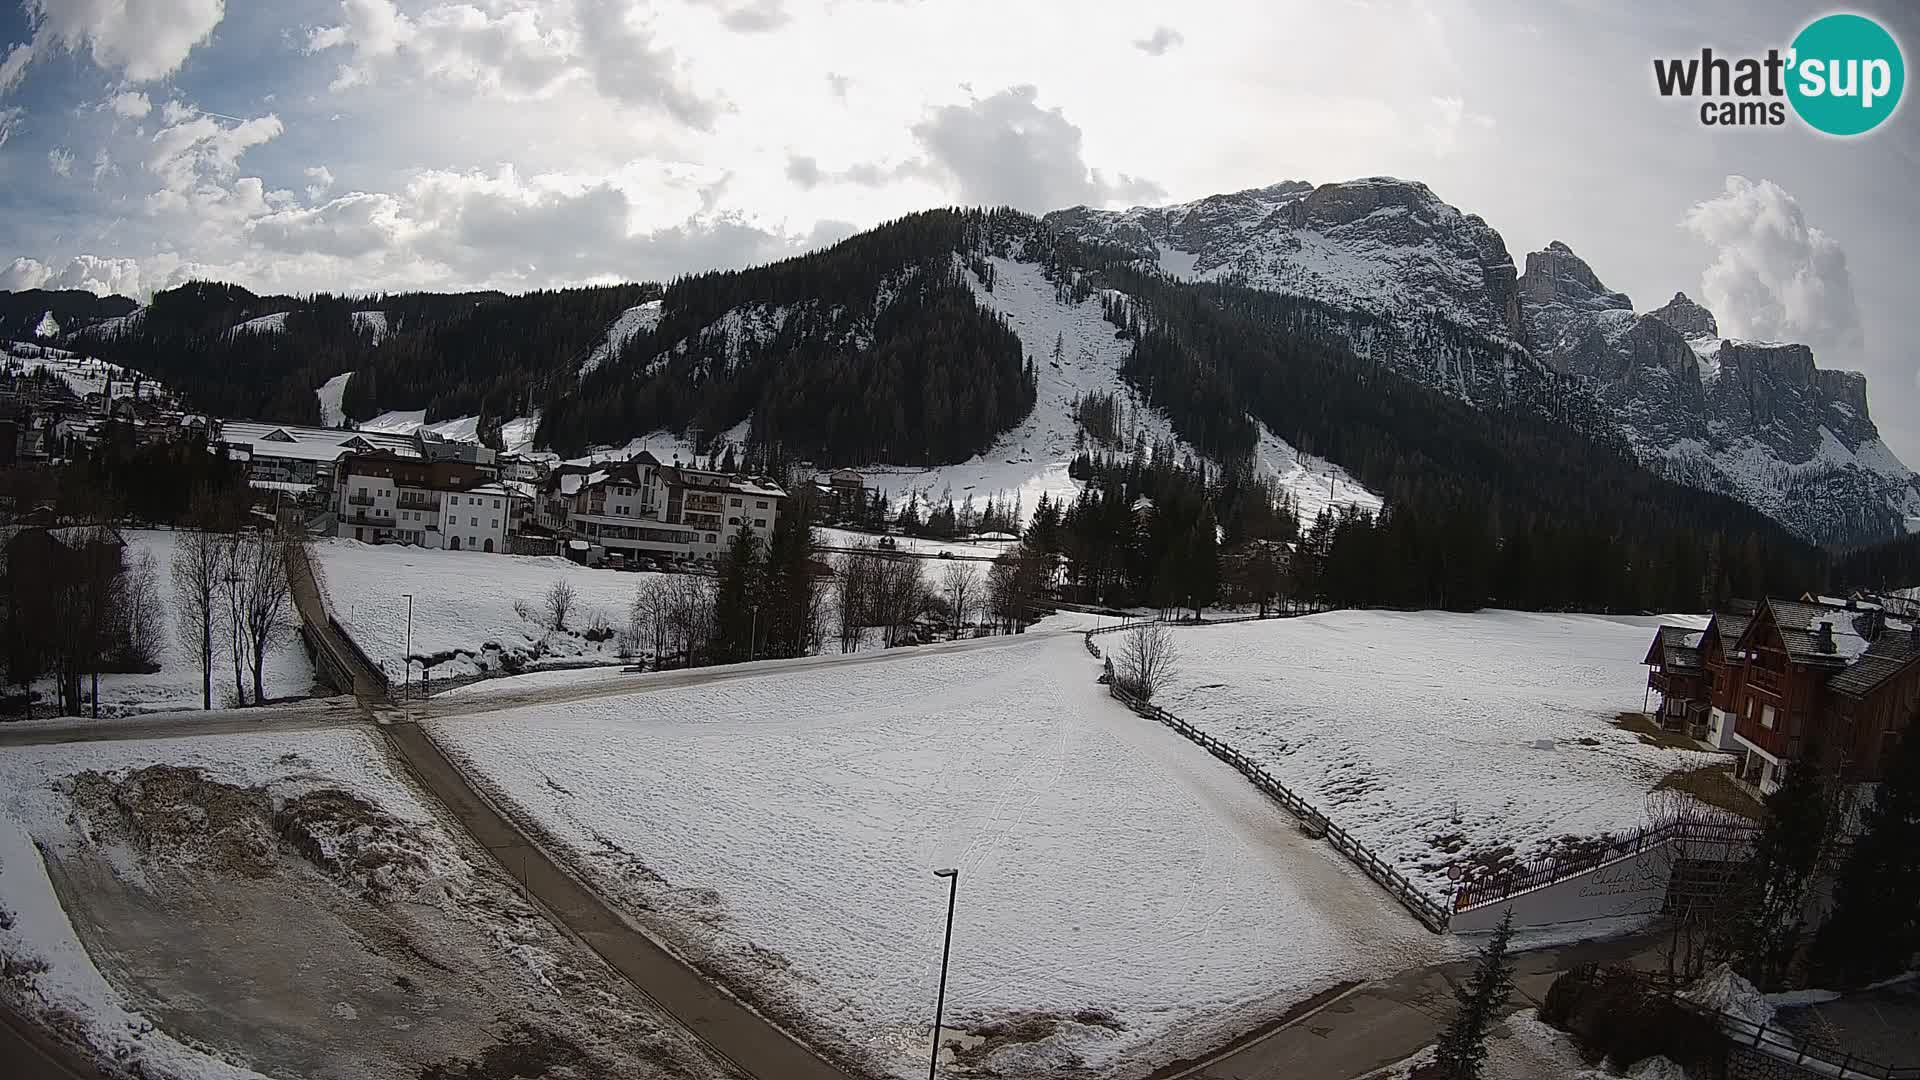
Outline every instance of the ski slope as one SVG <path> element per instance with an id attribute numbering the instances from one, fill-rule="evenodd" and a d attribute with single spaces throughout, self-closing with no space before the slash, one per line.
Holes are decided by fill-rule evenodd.
<path id="1" fill-rule="evenodd" d="M 1082 485 L 1067 474 L 1077 446 L 1073 402 L 1092 394 L 1114 394 L 1134 418 L 1134 429 L 1121 434 L 1130 447 L 1136 434 L 1150 444 L 1171 442 L 1179 453 L 1202 457 L 1177 437 L 1165 415 L 1145 404 L 1119 374 L 1131 345 L 1115 336 L 1115 327 L 1103 317 L 1099 296 L 1076 303 L 1060 298 L 1037 264 L 994 256 L 994 286 L 990 292 L 971 272 L 966 276 L 980 304 L 1002 316 L 1036 364 L 1037 384 L 1035 409 L 1019 427 L 1001 437 L 990 451 L 960 464 L 923 469 L 876 465 L 861 468 L 869 486 L 881 488 L 895 507 L 917 494 L 923 504 L 961 503 L 970 494 L 980 506 L 995 495 L 1006 501 L 1017 496 L 1024 513 L 1030 514 L 1043 493 L 1055 501 L 1074 501 Z M 1351 504 L 1377 510 L 1381 501 L 1332 463 L 1302 455 L 1263 427 L 1257 462 L 1300 505 L 1305 522 L 1322 506 Z"/>

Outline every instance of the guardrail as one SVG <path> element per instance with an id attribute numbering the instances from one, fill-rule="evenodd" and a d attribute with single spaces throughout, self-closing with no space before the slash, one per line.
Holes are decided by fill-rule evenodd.
<path id="1" fill-rule="evenodd" d="M 1654 991 L 1665 996 L 1684 1009 L 1714 1021 L 1733 1047 L 1750 1049 L 1772 1060 L 1798 1067 L 1809 1075 L 1845 1080 L 1920 1080 L 1920 1066 L 1889 1066 L 1871 1061 L 1781 1028 L 1759 1023 L 1683 996 L 1684 984 L 1660 972 L 1635 972 L 1636 977 Z"/>
<path id="2" fill-rule="evenodd" d="M 1452 908 L 1457 912 L 1500 902 L 1520 893 L 1568 879 L 1676 840 L 1689 840 L 1706 843 L 1736 844 L 1750 842 L 1758 831 L 1753 826 L 1680 821 L 1640 828 L 1630 835 L 1588 848 L 1577 855 L 1553 857 L 1534 861 L 1523 868 L 1481 881 L 1463 884 L 1455 891 Z"/>

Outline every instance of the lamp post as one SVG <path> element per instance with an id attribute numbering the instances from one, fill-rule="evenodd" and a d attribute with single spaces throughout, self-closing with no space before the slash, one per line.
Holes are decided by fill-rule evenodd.
<path id="1" fill-rule="evenodd" d="M 413 601 L 413 597 L 411 593 L 403 595 L 407 601 L 407 617 L 406 624 L 405 649 L 403 655 L 403 700 L 410 700 L 411 646 L 411 628 Z"/>
<path id="2" fill-rule="evenodd" d="M 934 1080 L 937 1069 L 940 1036 L 944 1004 L 944 998 L 951 941 L 958 872 L 958 868 L 947 868 L 934 871 L 935 878 L 946 878 L 949 882 L 949 902 L 935 1019 L 929 1069 L 929 1080 Z"/>

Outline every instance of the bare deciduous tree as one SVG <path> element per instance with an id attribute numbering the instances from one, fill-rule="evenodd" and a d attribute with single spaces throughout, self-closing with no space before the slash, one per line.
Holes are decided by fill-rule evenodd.
<path id="1" fill-rule="evenodd" d="M 928 599 L 922 560 L 904 556 L 875 558 L 868 597 L 870 602 L 869 623 L 884 627 L 884 645 L 889 648 L 906 642 L 912 625 L 925 612 Z"/>
<path id="2" fill-rule="evenodd" d="M 1175 668 L 1176 650 L 1172 631 L 1161 622 L 1144 623 L 1125 633 L 1116 658 L 1114 681 L 1121 689 L 1142 701 L 1150 701 L 1171 677 Z"/>
<path id="3" fill-rule="evenodd" d="M 949 607 L 952 624 L 952 637 L 957 638 L 966 624 L 968 616 L 974 607 L 978 581 L 977 572 L 969 565 L 957 562 L 945 568 L 942 577 L 942 591 Z"/>
<path id="4" fill-rule="evenodd" d="M 142 550 L 129 564 L 119 580 L 116 606 L 118 618 L 117 636 L 123 660 L 128 667 L 151 670 L 156 666 L 165 632 L 165 607 L 160 594 L 158 560 L 151 550 Z"/>
<path id="5" fill-rule="evenodd" d="M 223 557 L 219 535 L 201 527 L 180 534 L 171 571 L 178 635 L 186 655 L 199 665 L 203 679 L 203 709 L 212 709 L 212 674 L 218 647 L 217 632 L 224 629 L 221 619 L 225 610 L 220 598 Z"/>
<path id="6" fill-rule="evenodd" d="M 667 596 L 667 624 L 682 659 L 682 666 L 692 667 L 695 659 L 711 642 L 715 627 L 715 589 L 712 579 L 694 575 L 676 575 Z"/>
<path id="7" fill-rule="evenodd" d="M 568 619 L 577 601 L 577 593 L 570 581 L 563 579 L 554 583 L 545 595 L 545 611 L 548 628 L 555 631 L 565 630 Z"/>
<path id="8" fill-rule="evenodd" d="M 860 541 L 838 560 L 834 593 L 834 616 L 842 653 L 856 651 L 870 606 L 869 598 L 876 560 L 872 547 L 864 541 Z"/>
<path id="9" fill-rule="evenodd" d="M 240 593 L 240 641 L 251 676 L 254 703 L 264 702 L 264 664 L 272 650 L 290 639 L 294 626 L 288 563 L 288 546 L 298 541 L 288 536 L 257 531 L 246 534 L 237 548 L 235 587 Z"/>

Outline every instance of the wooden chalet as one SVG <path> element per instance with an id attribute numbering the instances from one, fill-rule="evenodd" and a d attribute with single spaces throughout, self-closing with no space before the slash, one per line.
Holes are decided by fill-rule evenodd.
<path id="1" fill-rule="evenodd" d="M 1654 714 L 1661 726 L 1670 730 L 1684 730 L 1697 739 L 1705 738 L 1710 704 L 1709 686 L 1703 661 L 1702 647 L 1705 633 L 1695 628 L 1662 625 L 1642 662 L 1649 667 L 1648 688 L 1661 695 L 1660 706 Z"/>
<path id="2" fill-rule="evenodd" d="M 1704 631 L 1662 625 L 1643 662 L 1649 667 L 1648 688 L 1662 695 L 1654 717 L 1669 730 L 1683 731 L 1706 746 L 1741 755 L 1738 779 L 1762 796 L 1777 789 L 1788 767 L 1813 752 L 1850 782 L 1877 782 L 1890 749 L 1920 715 L 1920 623 L 1891 618 L 1880 607 L 1851 598 L 1771 599 L 1715 613 Z"/>

